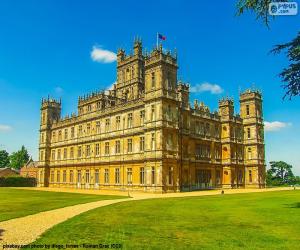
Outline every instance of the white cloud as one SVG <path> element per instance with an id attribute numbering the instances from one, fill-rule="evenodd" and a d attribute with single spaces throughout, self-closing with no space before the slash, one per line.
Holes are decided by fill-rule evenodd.
<path id="1" fill-rule="evenodd" d="M 58 86 L 56 87 L 55 88 L 55 93 L 58 94 L 62 94 L 63 92 L 63 88 L 62 88 Z"/>
<path id="2" fill-rule="evenodd" d="M 278 131 L 284 128 L 291 126 L 293 124 L 289 123 L 281 122 L 277 121 L 271 122 L 265 121 L 264 123 L 265 127 L 265 131 L 268 132 Z"/>
<path id="3" fill-rule="evenodd" d="M 107 50 L 102 49 L 102 48 L 97 46 L 93 46 L 93 48 L 91 52 L 91 56 L 92 60 L 101 63 L 110 63 L 116 61 L 117 57 L 117 56 L 114 52 Z"/>
<path id="4" fill-rule="evenodd" d="M 223 89 L 219 85 L 206 82 L 200 84 L 196 84 L 195 86 L 190 87 L 190 91 L 194 93 L 199 92 L 199 93 L 208 91 L 209 92 L 212 94 L 219 94 L 223 92 Z"/>
<path id="5" fill-rule="evenodd" d="M 12 127 L 8 125 L 0 124 L 0 132 L 8 132 L 12 130 Z"/>

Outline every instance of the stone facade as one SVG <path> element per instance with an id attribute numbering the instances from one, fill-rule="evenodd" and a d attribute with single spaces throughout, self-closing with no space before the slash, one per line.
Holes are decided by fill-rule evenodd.
<path id="1" fill-rule="evenodd" d="M 210 113 L 209 108 L 196 100 L 192 107 L 189 103 L 189 85 L 177 80 L 177 54 L 163 51 L 161 46 L 150 53 L 142 53 L 142 42 L 138 39 L 134 41 L 133 55 L 128 55 L 121 48 L 117 55 L 117 81 L 111 90 L 104 92 L 97 92 L 78 98 L 78 113 L 61 118 L 61 102 L 53 99 L 42 99 L 41 114 L 39 155 L 39 186 L 108 189 L 125 189 L 158 192 L 173 192 L 200 189 L 234 187 L 265 187 L 264 135 L 262 112 L 262 97 L 260 91 L 248 90 L 240 94 L 240 115 L 234 115 L 234 105 L 233 100 L 226 98 L 219 101 L 219 111 Z"/>

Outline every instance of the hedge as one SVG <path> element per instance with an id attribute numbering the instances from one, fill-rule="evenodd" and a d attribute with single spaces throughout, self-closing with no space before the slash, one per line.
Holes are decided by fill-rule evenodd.
<path id="1" fill-rule="evenodd" d="M 22 177 L 19 176 L 15 177 L 0 177 L 0 187 L 32 187 L 36 186 L 36 179 L 31 177 Z"/>

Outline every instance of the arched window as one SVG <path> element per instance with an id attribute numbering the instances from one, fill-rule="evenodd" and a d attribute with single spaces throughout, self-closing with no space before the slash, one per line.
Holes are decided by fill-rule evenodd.
<path id="1" fill-rule="evenodd" d="M 252 152 L 251 148 L 248 148 L 247 151 L 248 157 L 247 157 L 250 161 L 252 158 Z"/>

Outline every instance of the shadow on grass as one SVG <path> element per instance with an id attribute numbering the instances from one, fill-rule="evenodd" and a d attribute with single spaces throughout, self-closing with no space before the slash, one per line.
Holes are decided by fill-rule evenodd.
<path id="1" fill-rule="evenodd" d="M 298 203 L 289 204 L 285 204 L 286 207 L 289 208 L 300 208 L 300 202 L 296 202 Z"/>

